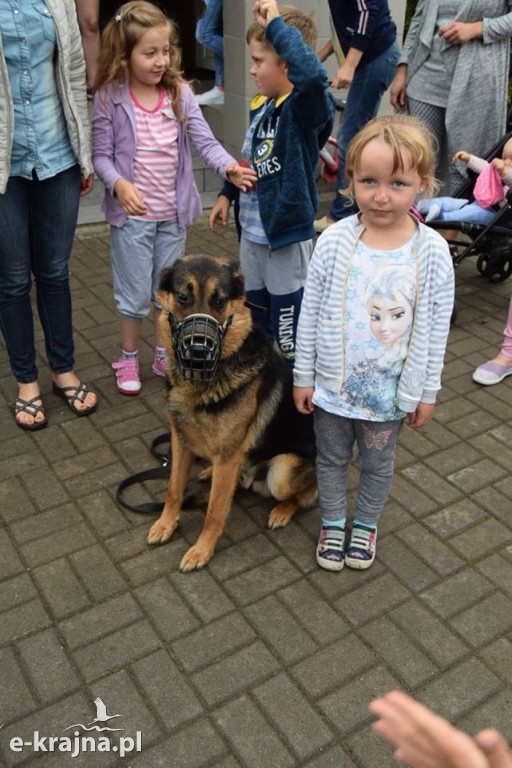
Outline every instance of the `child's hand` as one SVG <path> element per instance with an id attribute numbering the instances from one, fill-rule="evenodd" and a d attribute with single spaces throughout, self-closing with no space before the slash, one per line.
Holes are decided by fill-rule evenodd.
<path id="1" fill-rule="evenodd" d="M 235 165 L 231 165 L 227 167 L 226 171 L 229 181 L 244 192 L 252 190 L 258 179 L 256 171 L 249 166 Z"/>
<path id="2" fill-rule="evenodd" d="M 408 414 L 408 425 L 412 428 L 420 428 L 426 425 L 431 419 L 435 410 L 435 404 L 428 404 L 419 402 L 415 412 Z"/>
<path id="3" fill-rule="evenodd" d="M 491 162 L 491 164 L 502 178 L 506 173 L 510 171 L 510 167 L 507 168 L 506 162 L 500 158 L 494 158 Z"/>
<path id="4" fill-rule="evenodd" d="M 124 211 L 128 215 L 143 215 L 148 211 L 140 192 L 135 185 L 125 179 L 119 179 L 114 186 L 114 191 Z"/>
<path id="5" fill-rule="evenodd" d="M 280 16 L 278 6 L 276 0 L 257 0 L 253 7 L 253 12 L 259 24 L 265 28 L 266 28 L 273 19 Z"/>
<path id="6" fill-rule="evenodd" d="M 229 215 L 229 211 L 231 203 L 229 199 L 223 195 L 219 195 L 219 196 L 211 211 L 209 218 L 209 225 L 212 232 L 217 233 L 217 224 L 220 223 L 224 227 L 227 223 Z"/>
<path id="7" fill-rule="evenodd" d="M 470 158 L 470 154 L 468 152 L 464 151 L 459 151 L 454 155 L 453 160 L 453 162 L 461 161 L 465 163 L 469 163 Z"/>
<path id="8" fill-rule="evenodd" d="M 299 387 L 293 386 L 293 397 L 296 408 L 301 414 L 307 415 L 313 412 L 314 408 L 312 400 L 314 391 L 314 387 Z"/>

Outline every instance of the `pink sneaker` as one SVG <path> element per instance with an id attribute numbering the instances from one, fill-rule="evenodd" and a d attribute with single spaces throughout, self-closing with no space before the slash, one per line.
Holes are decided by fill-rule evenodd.
<path id="1" fill-rule="evenodd" d="M 155 375 L 165 378 L 167 374 L 166 365 L 166 361 L 165 357 L 155 355 L 152 366 L 152 370 Z"/>
<path id="2" fill-rule="evenodd" d="M 138 395 L 141 389 L 141 383 L 139 375 L 138 357 L 127 359 L 121 358 L 112 364 L 112 368 L 116 371 L 116 385 L 119 392 L 124 395 Z"/>

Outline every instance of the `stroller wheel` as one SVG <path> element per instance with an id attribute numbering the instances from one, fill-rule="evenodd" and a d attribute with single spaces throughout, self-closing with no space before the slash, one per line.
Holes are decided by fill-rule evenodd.
<path id="1" fill-rule="evenodd" d="M 490 261 L 490 257 L 484 253 L 479 255 L 476 263 L 477 269 L 480 273 L 480 274 L 485 275 Z"/>
<path id="2" fill-rule="evenodd" d="M 512 273 L 512 260 L 510 257 L 503 261 L 493 264 L 492 259 L 484 275 L 492 282 L 499 283 L 505 281 Z"/>

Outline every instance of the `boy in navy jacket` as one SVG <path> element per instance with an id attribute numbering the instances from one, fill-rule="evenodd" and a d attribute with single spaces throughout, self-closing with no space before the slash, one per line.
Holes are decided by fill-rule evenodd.
<path id="1" fill-rule="evenodd" d="M 264 326 L 269 336 L 277 341 L 285 359 L 293 366 L 297 322 L 314 235 L 313 222 L 318 201 L 314 173 L 319 151 L 329 136 L 334 118 L 335 104 L 328 90 L 327 74 L 314 51 L 316 43 L 316 28 L 310 16 L 288 6 L 281 15 L 275 0 L 260 0 L 254 4 L 255 21 L 248 29 L 246 37 L 252 60 L 251 72 L 260 92 L 251 105 L 250 125 L 242 149 L 242 162 L 254 168 L 259 179 L 253 190 L 240 193 L 230 184 L 225 185 L 210 215 L 210 226 L 215 231 L 217 222 L 226 223 L 231 202 L 235 200 L 237 219 L 241 232 L 240 257 L 248 301 L 258 308 L 254 313 L 254 322 Z"/>

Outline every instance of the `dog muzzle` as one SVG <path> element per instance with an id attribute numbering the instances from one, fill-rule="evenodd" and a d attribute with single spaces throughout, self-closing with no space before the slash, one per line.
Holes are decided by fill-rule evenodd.
<path id="1" fill-rule="evenodd" d="M 169 312 L 169 322 L 171 327 L 175 357 L 181 374 L 185 380 L 196 382 L 207 383 L 213 380 L 217 371 L 222 349 L 225 334 L 232 320 L 230 316 L 223 325 L 219 323 L 212 317 L 205 314 L 194 314 L 177 323 L 173 315 Z"/>

